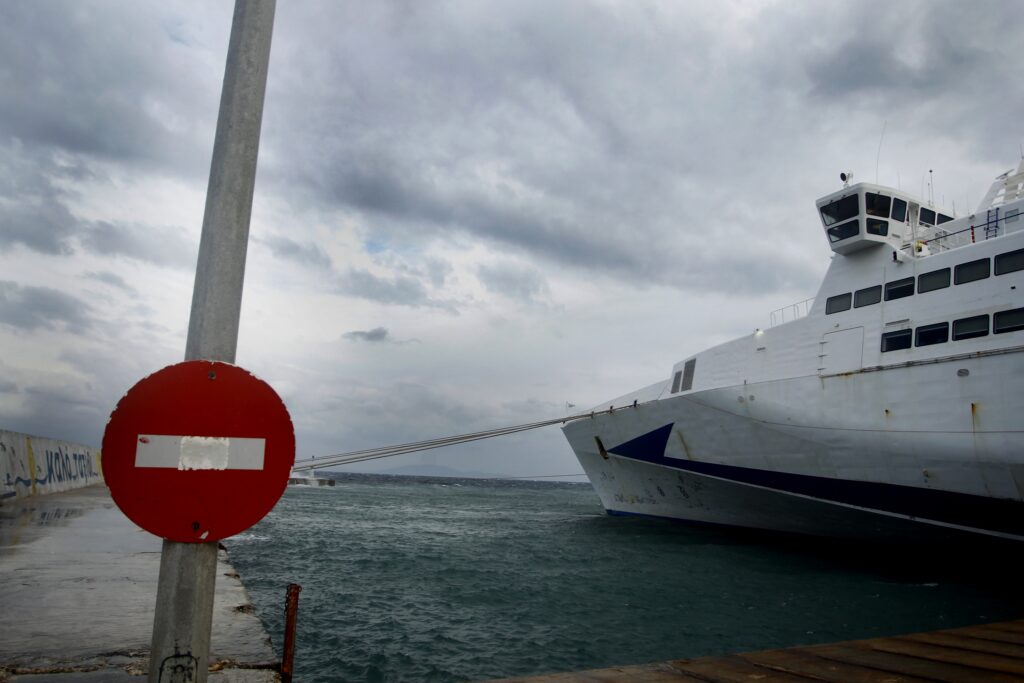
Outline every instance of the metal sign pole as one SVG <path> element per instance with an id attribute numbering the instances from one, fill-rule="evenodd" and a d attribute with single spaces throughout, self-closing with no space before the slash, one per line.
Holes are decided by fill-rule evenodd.
<path id="1" fill-rule="evenodd" d="M 241 299 L 264 98 L 276 0 L 236 0 L 229 44 L 195 280 L 185 360 L 207 359 L 235 363 Z M 149 676 L 150 683 L 185 681 L 203 683 L 207 680 L 217 556 L 217 543 L 182 543 L 164 540 L 154 619 Z"/>

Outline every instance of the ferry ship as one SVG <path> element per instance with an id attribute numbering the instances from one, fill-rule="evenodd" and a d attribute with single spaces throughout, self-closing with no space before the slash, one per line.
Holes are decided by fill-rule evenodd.
<path id="1" fill-rule="evenodd" d="M 681 359 L 663 380 L 601 405 L 590 417 L 568 422 L 562 429 L 608 513 L 662 517 L 689 522 L 828 536 L 897 540 L 981 534 L 1024 541 L 1024 217 L 1024 159 L 1017 168 L 998 177 L 974 214 L 959 217 L 897 189 L 869 183 L 853 183 L 842 173 L 843 188 L 816 201 L 821 228 L 834 254 L 817 295 L 786 322 L 778 311 L 765 329 Z"/>

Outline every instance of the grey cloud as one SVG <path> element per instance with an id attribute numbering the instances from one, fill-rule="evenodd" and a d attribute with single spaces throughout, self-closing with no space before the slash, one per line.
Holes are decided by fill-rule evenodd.
<path id="1" fill-rule="evenodd" d="M 509 298 L 527 302 L 536 301 L 550 294 L 547 283 L 540 271 L 507 264 L 498 264 L 493 266 L 480 266 L 477 274 L 480 280 L 489 291 L 500 294 Z"/>
<path id="2" fill-rule="evenodd" d="M 51 152 L 28 149 L 17 139 L 0 141 L 0 245 L 0 250 L 18 244 L 42 253 L 56 255 L 70 254 L 73 250 L 69 239 L 83 224 L 67 207 L 68 192 L 60 187 L 59 182 L 80 175 L 80 167 L 58 163 Z"/>
<path id="3" fill-rule="evenodd" d="M 1017 60 L 1022 48 L 1019 2 L 998 0 L 977 4 L 939 0 L 923 2 L 889 3 L 880 1 L 848 4 L 819 10 L 817 19 L 824 32 L 811 49 L 796 49 L 819 105 L 832 105 L 832 110 L 875 112 L 879 120 L 888 117 L 897 119 L 896 133 L 919 135 L 926 139 L 944 137 L 949 129 L 959 131 L 958 143 L 990 162 L 1006 150 L 987 130 L 1019 131 L 1019 112 L 1024 105 L 1024 92 L 1001 85 L 1018 80 Z M 999 105 L 985 105 L 995 91 L 999 93 Z"/>
<path id="4" fill-rule="evenodd" d="M 85 177 L 96 178 L 95 174 L 79 160 L 69 160 L 44 149 L 29 149 L 16 140 L 1 147 L 0 163 L 0 250 L 18 244 L 41 253 L 55 255 L 71 255 L 75 250 L 76 244 L 98 255 L 120 255 L 162 265 L 183 268 L 194 267 L 197 248 L 182 228 L 166 226 L 116 224 L 103 221 L 86 221 L 75 215 L 69 207 L 74 195 L 64 187 L 71 181 Z"/>
<path id="5" fill-rule="evenodd" d="M 940 23 L 929 19 L 931 12 L 905 13 L 879 21 L 878 6 L 860 5 L 847 7 L 843 13 L 849 21 L 856 22 L 860 29 L 844 40 L 830 41 L 818 51 L 807 65 L 815 93 L 827 98 L 900 93 L 889 105 L 895 107 L 916 106 L 945 96 L 951 83 L 961 82 L 968 85 L 964 78 L 998 64 L 998 49 L 983 49 L 971 44 L 971 28 L 958 21 L 955 36 L 945 35 L 943 27 L 949 20 L 947 15 Z M 968 24 L 975 24 L 974 16 L 981 13 L 971 12 L 966 18 Z"/>
<path id="6" fill-rule="evenodd" d="M 450 263 L 439 259 L 428 259 L 425 264 L 426 271 L 431 282 L 434 287 L 439 288 L 443 286 L 448 276 L 452 273 L 453 269 Z"/>
<path id="7" fill-rule="evenodd" d="M 329 400 L 312 403 L 301 414 L 311 431 L 333 431 L 335 444 L 345 443 L 345 450 L 411 441 L 466 432 L 493 425 L 494 417 L 479 405 L 461 401 L 424 385 L 409 381 L 379 386 L 356 383 L 349 386 L 344 395 L 332 394 Z M 347 434 L 337 435 L 340 414 L 346 416 L 343 423 L 350 426 Z"/>
<path id="8" fill-rule="evenodd" d="M 341 293 L 385 304 L 410 306 L 411 307 L 434 307 L 456 312 L 456 308 L 452 302 L 431 299 L 422 283 L 411 277 L 400 275 L 390 278 L 380 277 L 366 270 L 351 268 L 337 279 L 337 289 Z"/>
<path id="9" fill-rule="evenodd" d="M 118 224 L 102 221 L 93 223 L 81 232 L 78 238 L 84 248 L 99 255 L 109 256 L 118 255 L 164 266 L 185 269 L 194 268 L 198 250 L 197 245 L 189 239 L 184 229 L 167 226 L 137 225 Z"/>
<path id="10" fill-rule="evenodd" d="M 196 128 L 210 134 L 215 120 L 220 73 L 205 62 L 209 54 L 200 49 L 187 50 L 166 38 L 168 31 L 161 23 L 163 15 L 172 9 L 101 2 L 91 3 L 86 10 L 72 1 L 43 3 L 20 2 L 0 3 L 0 62 L 7 67 L 0 72 L 0 127 L 8 134 L 35 145 L 99 159 L 172 167 L 197 174 L 207 167 L 209 156 L 207 136 L 195 136 Z M 225 31 L 231 10 L 206 12 L 196 23 L 207 22 Z M 223 51 L 218 60 L 223 66 Z"/>
<path id="11" fill-rule="evenodd" d="M 333 5 L 284 9 L 274 49 L 295 75 L 271 83 L 266 144 L 278 148 L 276 178 L 303 200 L 326 205 L 395 238 L 381 243 L 420 245 L 469 235 L 545 263 L 639 283 L 689 287 L 694 269 L 724 270 L 745 247 L 720 240 L 722 204 L 757 200 L 760 193 L 709 192 L 707 188 L 764 187 L 747 160 L 750 154 L 813 166 L 822 152 L 799 143 L 844 121 L 833 109 L 878 111 L 874 139 L 887 112 L 902 108 L 909 116 L 899 125 L 924 137 L 937 130 L 929 118 L 995 120 L 1011 131 L 1021 96 L 996 84 L 1012 82 L 1021 39 L 1009 29 L 1018 10 L 1012 2 L 988 2 L 983 10 L 961 3 L 871 3 L 752 7 L 739 24 L 725 5 L 668 4 L 633 13 L 569 1 L 555 5 L 526 2 L 476 9 L 435 6 L 430 12 L 382 2 L 366 15 L 325 23 L 322 12 L 352 13 L 352 8 Z M 743 274 L 700 281 L 703 290 L 764 289 Z M 963 98 L 958 92 L 992 92 L 995 86 L 1008 99 L 993 113 L 983 97 Z M 761 218 L 747 226 L 752 230 L 777 229 Z M 306 47 L 311 40 L 326 47 L 314 55 Z M 303 95 L 313 84 L 319 94 L 314 100 Z M 759 256 L 748 248 L 742 259 L 753 261 Z"/>
<path id="12" fill-rule="evenodd" d="M 348 332 L 342 335 L 345 339 L 353 341 L 361 341 L 377 343 L 391 340 L 388 330 L 383 327 L 377 327 L 367 331 L 360 331 L 356 330 Z"/>
<path id="13" fill-rule="evenodd" d="M 114 287 L 130 295 L 137 295 L 137 290 L 131 286 L 120 276 L 114 273 L 107 271 L 101 271 L 99 272 L 90 272 L 84 273 L 84 277 L 95 280 Z M 144 313 L 151 313 L 147 309 Z"/>
<path id="14" fill-rule="evenodd" d="M 57 329 L 64 325 L 70 332 L 81 332 L 93 326 L 90 307 L 74 296 L 46 287 L 22 286 L 12 281 L 0 281 L 0 323 L 22 330 L 35 330 L 40 328 Z"/>
<path id="15" fill-rule="evenodd" d="M 267 238 L 260 238 L 259 241 L 267 246 L 278 257 L 293 261 L 302 265 L 306 265 L 321 269 L 330 270 L 332 266 L 330 258 L 324 251 L 314 244 L 301 244 L 288 238 L 280 236 L 272 236 Z"/>
<path id="16" fill-rule="evenodd" d="M 69 243 L 69 238 L 80 224 L 60 201 L 41 201 L 37 198 L 22 198 L 19 204 L 6 208 L 0 216 L 0 247 L 10 247 L 18 243 L 41 253 L 56 255 L 66 255 L 73 251 Z"/>
<path id="17" fill-rule="evenodd" d="M 648 255 L 642 243 L 625 234 L 613 231 L 607 216 L 582 215 L 565 217 L 558 215 L 567 211 L 561 204 L 542 201 L 534 205 L 525 205 L 503 196 L 494 196 L 473 187 L 443 189 L 421 169 L 410 167 L 399 170 L 381 166 L 372 170 L 365 168 L 355 172 L 344 169 L 327 169 L 325 173 L 338 172 L 331 185 L 334 199 L 361 209 L 383 213 L 415 223 L 407 232 L 418 233 L 428 224 L 435 235 L 454 230 L 464 231 L 549 258 L 555 262 L 567 262 L 578 267 L 607 269 L 631 273 L 644 272 Z"/>
<path id="18" fill-rule="evenodd" d="M 700 16 L 658 16 L 661 11 L 620 14 L 569 2 L 543 11 L 528 3 L 480 12 L 435 11 L 418 18 L 414 28 L 393 5 L 374 6 L 384 21 L 360 21 L 360 33 L 325 42 L 330 57 L 315 64 L 286 36 L 275 47 L 309 79 L 280 81 L 274 107 L 303 100 L 303 107 L 278 116 L 290 122 L 288 135 L 269 129 L 268 145 L 289 144 L 291 173 L 278 169 L 279 176 L 329 205 L 358 216 L 386 237 L 381 244 L 420 244 L 461 235 L 483 239 L 558 267 L 564 265 L 640 282 L 680 285 L 683 281 L 674 266 L 683 258 L 676 232 L 703 228 L 665 224 L 662 217 L 683 209 L 713 217 L 713 206 L 692 196 L 686 178 L 711 162 L 726 167 L 725 155 L 688 147 L 730 129 L 714 119 L 696 136 L 687 128 L 702 111 L 689 98 L 710 88 L 699 54 L 712 38 L 701 27 L 713 20 Z M 323 29 L 298 11 L 281 19 L 306 40 Z M 324 89 L 315 101 L 298 96 L 313 81 L 342 82 L 343 86 Z M 291 131 L 338 131 L 338 111 L 345 112 L 344 135 L 309 136 Z M 713 246 L 704 244 L 702 257 L 714 257 Z M 340 75 L 325 65 L 346 64 Z M 427 38 L 445 34 L 443 43 Z M 624 49 L 608 50 L 609 42 Z"/>
<path id="19" fill-rule="evenodd" d="M 96 446 L 101 443 L 103 426 L 109 416 L 110 406 L 102 405 L 85 382 L 72 378 L 52 374 L 43 380 L 49 382 L 46 386 L 32 386 L 19 393 L 21 408 L 18 414 L 0 416 L 6 428 L 21 432 Z M 44 378 L 32 378 L 38 381 Z"/>

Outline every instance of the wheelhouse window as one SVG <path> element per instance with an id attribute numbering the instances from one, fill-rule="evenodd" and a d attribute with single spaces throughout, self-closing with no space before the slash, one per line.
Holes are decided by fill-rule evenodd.
<path id="1" fill-rule="evenodd" d="M 884 195 L 872 193 L 865 193 L 865 207 L 867 215 L 888 218 L 890 214 L 891 197 Z"/>
<path id="2" fill-rule="evenodd" d="M 674 375 L 672 383 L 671 393 L 678 393 L 681 380 L 682 371 L 677 371 Z"/>
<path id="3" fill-rule="evenodd" d="M 892 210 L 891 219 L 901 222 L 905 222 L 907 215 L 907 202 L 899 198 L 893 198 Z"/>
<path id="4" fill-rule="evenodd" d="M 857 308 L 879 303 L 881 299 L 882 288 L 881 284 L 871 287 L 856 291 L 854 295 L 854 307 Z"/>
<path id="5" fill-rule="evenodd" d="M 851 293 L 846 293 L 828 298 L 826 302 L 826 313 L 827 315 L 848 310 L 851 308 Z"/>
<path id="6" fill-rule="evenodd" d="M 987 336 L 989 333 L 989 316 L 986 314 L 955 320 L 953 324 L 952 337 L 954 341 L 964 340 L 978 337 Z"/>
<path id="7" fill-rule="evenodd" d="M 855 236 L 859 234 L 859 220 L 856 219 L 831 228 L 827 231 L 830 241 L 834 243 Z"/>
<path id="8" fill-rule="evenodd" d="M 990 276 L 989 259 L 985 258 L 958 265 L 955 268 L 954 282 L 958 285 L 963 284 L 987 278 Z"/>
<path id="9" fill-rule="evenodd" d="M 911 348 L 912 338 L 912 330 L 906 329 L 882 334 L 881 341 L 881 352 L 887 352 Z"/>
<path id="10" fill-rule="evenodd" d="M 1024 329 L 1024 308 L 1018 308 L 994 314 L 993 323 L 993 332 L 997 334 L 1015 331 Z"/>
<path id="11" fill-rule="evenodd" d="M 922 207 L 919 214 L 919 221 L 921 224 L 932 225 L 936 225 L 936 211 Z"/>
<path id="12" fill-rule="evenodd" d="M 909 277 L 894 281 L 885 284 L 885 300 L 888 301 L 911 296 L 914 294 L 914 283 L 915 281 L 913 277 Z"/>
<path id="13" fill-rule="evenodd" d="M 915 332 L 915 346 L 924 346 L 937 344 L 947 342 L 949 337 L 949 322 L 941 323 L 918 327 Z"/>
<path id="14" fill-rule="evenodd" d="M 921 274 L 918 278 L 918 293 L 923 293 L 949 287 L 950 285 L 950 268 L 943 269 Z"/>
<path id="15" fill-rule="evenodd" d="M 874 218 L 866 218 L 866 231 L 868 234 L 872 234 L 884 236 L 888 235 L 888 221 Z"/>
<path id="16" fill-rule="evenodd" d="M 995 275 L 1000 275 L 1024 269 L 1024 249 L 1020 249 L 995 256 Z"/>
<path id="17" fill-rule="evenodd" d="M 955 219 L 947 215 L 939 213 L 937 216 L 937 224 L 940 225 L 951 221 Z"/>
<path id="18" fill-rule="evenodd" d="M 820 209 L 823 220 L 826 227 L 841 223 L 857 215 L 859 211 L 859 206 L 858 197 L 855 193 L 829 203 Z"/>

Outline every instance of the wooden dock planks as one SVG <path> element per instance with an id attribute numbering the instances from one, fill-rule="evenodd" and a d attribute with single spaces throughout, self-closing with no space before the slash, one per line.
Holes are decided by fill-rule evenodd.
<path id="1" fill-rule="evenodd" d="M 1024 620 L 900 636 L 877 638 L 832 644 L 809 646 L 587 671 L 504 679 L 492 683 L 750 683 L 806 683 L 810 682 L 857 683 L 918 683 L 928 681 L 955 683 L 999 683 L 1024 680 Z"/>

